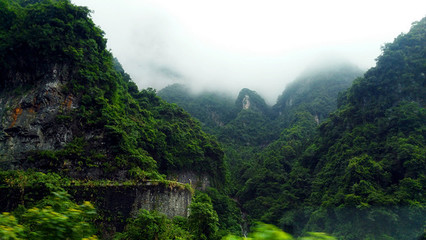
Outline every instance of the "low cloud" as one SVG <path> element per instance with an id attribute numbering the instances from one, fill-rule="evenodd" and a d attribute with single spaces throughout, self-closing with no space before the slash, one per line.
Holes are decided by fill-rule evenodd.
<path id="1" fill-rule="evenodd" d="M 380 46 L 387 42 L 391 42 L 399 33 L 408 31 L 412 22 L 420 19 L 424 16 L 425 2 L 407 0 L 404 4 L 385 1 L 373 1 L 362 0 L 347 2 L 327 0 L 323 1 L 297 1 L 291 4 L 286 1 L 221 1 L 206 1 L 128 0 L 124 1 L 108 0 L 73 0 L 74 4 L 87 6 L 94 11 L 92 15 L 95 23 L 105 31 L 108 39 L 108 46 L 140 88 L 152 87 L 158 89 L 174 83 L 184 83 L 190 85 L 195 91 L 210 90 L 224 91 L 235 95 L 243 88 L 249 88 L 256 91 L 272 104 L 288 83 L 292 81 L 314 61 L 323 64 L 334 59 L 345 59 L 364 69 L 374 66 L 374 60 L 380 53 Z"/>

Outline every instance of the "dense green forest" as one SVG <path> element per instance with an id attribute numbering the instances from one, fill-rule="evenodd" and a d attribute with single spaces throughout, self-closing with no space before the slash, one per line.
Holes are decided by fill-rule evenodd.
<path id="1" fill-rule="evenodd" d="M 252 109 L 242 109 L 243 99 L 247 91 L 239 96 L 234 107 L 235 117 L 224 125 L 217 125 L 213 132 L 222 144 L 231 174 L 230 195 L 237 200 L 249 223 L 260 221 L 274 224 L 291 233 L 299 235 L 309 231 L 323 231 L 331 233 L 341 239 L 420 239 L 424 234 L 424 225 L 426 220 L 424 188 L 425 184 L 425 99 L 426 67 L 425 62 L 426 19 L 414 23 L 410 32 L 397 37 L 394 42 L 385 44 L 375 66 L 363 75 L 359 70 L 347 64 L 336 65 L 331 69 L 319 69 L 303 74 L 287 87 L 274 106 L 261 108 L 257 97 L 251 97 L 257 106 Z M 197 117 L 196 112 L 182 103 L 182 107 Z M 160 95 L 166 100 L 174 102 L 161 90 Z M 201 96 L 191 98 L 192 105 L 197 105 L 197 101 Z"/>
<path id="2" fill-rule="evenodd" d="M 269 158 L 269 161 L 279 161 L 272 159 L 285 158 L 282 154 L 286 154 L 288 159 L 293 159 L 296 150 L 300 154 L 313 139 L 316 133 L 318 124 L 324 120 L 329 113 L 337 108 L 337 97 L 339 92 L 347 89 L 355 78 L 362 75 L 362 71 L 348 63 L 342 63 L 331 67 L 321 68 L 305 72 L 289 85 L 278 99 L 276 104 L 272 107 L 267 105 L 262 97 L 254 91 L 247 89 L 242 89 L 234 101 L 230 101 L 230 97 L 216 92 L 192 94 L 189 88 L 182 85 L 171 85 L 159 91 L 158 95 L 167 101 L 175 103 L 181 106 L 202 123 L 211 121 L 218 116 L 227 116 L 224 121 L 214 124 L 202 124 L 203 129 L 215 135 L 222 144 L 232 183 L 229 190 L 234 195 L 239 191 L 243 193 L 242 189 L 250 174 L 243 173 L 249 167 L 256 171 L 263 168 L 259 165 L 262 158 Z M 277 181 L 268 181 L 277 185 L 281 180 L 275 179 Z M 282 151 L 284 143 L 288 147 L 287 151 Z M 221 108 L 211 109 L 213 103 Z M 277 178 L 282 178 L 282 173 L 277 174 Z M 260 213 L 265 209 L 257 208 Z M 261 158 L 259 153 L 265 153 Z M 206 107 L 206 99 L 209 99 Z M 263 172 L 268 175 L 268 171 Z"/>
<path id="3" fill-rule="evenodd" d="M 236 98 L 219 92 L 191 93 L 189 86 L 178 84 L 169 86 L 157 92 L 153 89 L 139 89 L 120 64 L 107 49 L 104 34 L 90 19 L 90 9 L 73 5 L 69 0 L 0 0 L 0 206 L 4 213 L 0 214 L 0 239 L 213 239 L 240 239 L 247 233 L 249 239 L 420 239 L 425 238 L 426 134 L 425 88 L 426 80 L 426 18 L 414 23 L 410 31 L 384 46 L 375 66 L 365 73 L 347 62 L 325 68 L 307 70 L 286 87 L 274 106 L 269 106 L 259 94 L 249 89 L 242 89 Z M 121 213 L 102 209 L 108 195 L 108 189 L 122 189 L 128 193 L 141 185 L 154 186 L 157 192 L 177 193 L 183 200 L 184 191 L 192 196 L 188 215 L 171 217 L 163 212 L 140 209 L 127 219 L 118 217 Z M 199 178 L 207 178 L 207 186 L 202 188 L 191 183 L 195 180 L 192 174 Z M 187 184 L 177 182 L 178 176 L 186 174 Z M 118 205 L 138 205 L 130 200 L 114 203 Z M 92 202 L 82 201 L 81 196 L 96 199 L 96 194 L 100 198 Z M 99 188 L 107 194 L 101 196 Z"/>

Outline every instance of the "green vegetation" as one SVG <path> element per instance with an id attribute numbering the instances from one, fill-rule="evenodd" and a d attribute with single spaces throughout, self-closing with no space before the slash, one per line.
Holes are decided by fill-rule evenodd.
<path id="1" fill-rule="evenodd" d="M 219 220 L 218 224 L 219 228 L 217 234 L 219 236 L 224 236 L 230 233 L 237 235 L 241 235 L 242 230 L 240 225 L 242 222 L 241 215 L 241 211 L 238 205 L 235 200 L 231 199 L 227 194 L 214 188 L 208 188 L 206 192 L 211 199 L 212 205 L 218 216 Z"/>
<path id="2" fill-rule="evenodd" d="M 191 187 L 177 182 L 165 180 L 165 176 L 170 172 L 190 170 L 199 174 L 208 174 L 213 185 L 220 188 L 225 182 L 225 168 L 222 150 L 216 140 L 202 131 L 199 123 L 179 107 L 161 100 L 153 89 L 139 90 L 122 68 L 118 61 L 105 49 L 106 41 L 103 37 L 103 32 L 90 20 L 90 12 L 87 8 L 75 6 L 67 0 L 50 0 L 18 1 L 0 0 L 1 21 L 0 25 L 0 58 L 5 61 L 0 62 L 0 94 L 7 97 L 18 92 L 9 90 L 35 88 L 55 66 L 64 69 L 60 79 L 65 83 L 60 94 L 72 96 L 76 109 L 63 109 L 55 118 L 54 128 L 58 124 L 73 131 L 73 139 L 63 147 L 50 150 L 27 151 L 26 159 L 17 166 L 18 170 L 0 171 L 1 188 L 18 189 L 20 202 L 26 206 L 34 204 L 32 197 L 36 197 L 44 191 L 53 193 L 64 188 L 75 186 L 107 186 L 136 185 L 142 183 L 163 184 L 165 188 L 176 187 L 193 191 Z M 76 227 L 71 220 L 68 226 L 59 224 L 60 230 L 27 227 L 17 214 L 15 218 L 7 216 L 5 226 L 12 226 L 11 238 L 25 238 L 29 229 L 40 236 L 44 234 L 62 234 L 67 237 L 75 236 L 66 229 Z M 66 208 L 53 211 L 43 209 L 43 217 L 52 222 L 56 212 L 70 218 Z M 198 230 L 197 234 L 211 236 L 216 234 L 218 223 L 217 215 L 213 215 L 215 223 L 212 223 L 213 230 L 208 233 Z M 215 213 L 210 202 L 200 204 L 198 216 L 203 217 L 205 206 L 210 213 Z M 129 226 L 135 226 L 148 216 L 146 212 L 136 219 L 129 220 Z M 186 236 L 188 230 L 177 228 L 170 236 Z M 169 224 L 169 220 L 163 217 L 154 217 L 165 224 Z M 197 218 L 192 217 L 191 224 L 199 225 Z M 77 232 L 79 238 L 92 236 Z M 37 222 L 38 216 L 32 216 L 31 221 Z M 40 228 L 47 226 L 52 223 L 41 223 Z M 28 191 L 36 191 L 35 195 L 27 195 Z M 86 173 L 91 171 L 98 174 L 90 176 Z M 12 78 L 17 74 L 23 78 Z M 84 231 L 92 231 L 87 227 Z"/>
<path id="3" fill-rule="evenodd" d="M 131 240 L 148 239 L 156 239 L 160 240 L 173 239 L 192 239 L 191 234 L 187 230 L 183 228 L 187 221 L 185 218 L 181 218 L 177 217 L 172 220 L 167 218 L 165 215 L 155 211 L 150 212 L 143 209 L 139 213 L 135 218 L 128 219 L 128 224 L 125 232 L 116 234 L 115 239 Z"/>
<path id="4" fill-rule="evenodd" d="M 174 103 L 183 108 L 195 118 L 200 121 L 204 130 L 209 133 L 216 133 L 217 127 L 223 126 L 233 119 L 237 113 L 237 111 L 234 107 L 234 100 L 229 96 L 225 94 L 213 92 L 204 92 L 200 94 L 193 94 L 189 88 L 181 84 L 174 84 L 162 89 L 157 93 L 161 98 L 170 103 Z"/>
<path id="5" fill-rule="evenodd" d="M 169 220 L 164 214 L 154 211 L 141 210 L 135 218 L 128 219 L 128 223 L 124 232 L 116 235 L 115 239 L 124 239 L 128 240 L 145 239 L 156 239 L 160 240 L 175 239 L 207 239 L 221 239 L 218 235 L 218 217 L 216 212 L 214 211 L 210 197 L 206 193 L 197 192 L 190 206 L 191 212 L 189 218 L 177 217 Z"/>
<path id="6" fill-rule="evenodd" d="M 216 212 L 213 208 L 210 197 L 204 193 L 199 193 L 195 195 L 195 196 L 191 204 L 190 209 L 191 214 L 188 219 L 189 228 L 190 228 L 194 235 L 195 239 L 205 240 L 210 239 L 215 239 L 218 237 L 216 236 L 218 229 L 218 224 L 219 220 Z"/>
<path id="7" fill-rule="evenodd" d="M 5 212 L 0 215 L 0 239 L 98 239 L 92 223 L 97 213 L 91 203 L 85 202 L 79 205 L 70 200 L 70 196 L 64 190 L 59 190 L 37 202 L 27 203 L 31 207 L 20 206 L 12 213 Z M 213 209 L 210 198 L 205 193 L 197 193 L 191 205 L 191 214 L 189 218 L 177 217 L 170 219 L 165 215 L 156 211 L 148 211 L 143 209 L 134 217 L 127 219 L 127 225 L 124 232 L 115 234 L 114 239 L 125 239 L 129 240 L 138 239 L 186 239 L 190 240 L 195 239 L 221 239 L 217 234 L 218 226 L 218 218 L 216 213 Z"/>
<path id="8" fill-rule="evenodd" d="M 327 232 L 343 240 L 368 239 L 424 239 L 426 216 L 426 113 L 425 109 L 426 55 L 426 18 L 413 24 L 411 31 L 396 38 L 394 42 L 385 45 L 376 65 L 361 77 L 359 69 L 343 64 L 335 68 L 307 73 L 288 86 L 273 107 L 269 107 L 257 93 L 244 88 L 235 101 L 224 95 L 213 93 L 193 95 L 183 85 L 173 85 L 161 91 L 160 95 L 172 103 L 164 102 L 153 89 L 139 90 L 110 52 L 105 49 L 106 43 L 102 31 L 92 22 L 88 8 L 74 6 L 67 0 L 0 0 L 0 95 L 5 98 L 28 92 L 46 79 L 47 72 L 58 66 L 63 69 L 61 95 L 73 97 L 75 109 L 62 109 L 54 118 L 54 125 L 72 130 L 72 139 L 61 147 L 26 152 L 24 157 L 11 167 L 15 170 L 0 171 L 0 190 L 17 189 L 21 205 L 12 212 L 0 214 L 0 239 L 96 239 L 93 223 L 96 213 L 90 203 L 75 204 L 63 189 L 72 186 L 130 186 L 149 182 L 167 187 L 192 190 L 189 186 L 165 179 L 167 174 L 186 170 L 209 175 L 213 187 L 195 194 L 190 209 L 190 217 L 170 219 L 158 212 L 141 210 L 138 215 L 128 219 L 124 231 L 116 235 L 115 239 L 220 239 L 228 234 L 240 235 L 246 228 L 242 218 L 253 227 L 248 239 L 294 239 L 290 234 L 303 239 L 335 239 L 319 232 Z M 253 228 L 259 220 L 276 226 L 261 224 Z M 199 119 L 198 123 L 183 108 Z M 225 239 L 242 239 L 231 235 Z M 201 127 L 216 137 L 204 133 Z M 1 139 L 6 136 L 1 128 Z"/>
<path id="9" fill-rule="evenodd" d="M 64 149 L 28 152 L 31 167 L 45 171 L 55 171 L 65 175 L 70 172 L 74 175 L 85 177 L 85 171 L 96 168 L 102 171 L 100 178 L 117 178 L 118 170 L 128 170 L 127 178 L 136 177 L 142 179 L 162 179 L 170 171 L 190 169 L 199 173 L 208 172 L 213 181 L 219 185 L 223 184 L 225 175 L 223 153 L 215 139 L 201 131 L 199 124 L 180 108 L 175 105 L 169 104 L 160 99 L 152 89 L 139 91 L 120 65 L 105 48 L 106 44 L 103 33 L 89 18 L 90 12 L 87 8 L 75 6 L 66 0 L 13 1 L 0 0 L 2 16 L 9 16 L 6 21 L 1 21 L 0 34 L 0 58 L 4 60 L 0 65 L 0 89 L 5 90 L 3 94 L 8 94 L 7 89 L 37 84 L 46 72 L 49 66 L 56 65 L 66 66 L 70 74 L 63 80 L 67 82 L 62 91 L 64 95 L 73 95 L 78 108 L 71 111 L 65 111 L 56 119 L 70 129 L 79 128 L 73 132 L 74 139 Z M 24 81 L 12 78 L 17 73 L 30 77 Z M 96 135 L 90 138 L 85 135 L 90 132 Z"/>
<path id="10" fill-rule="evenodd" d="M 310 231 L 322 231 L 331 233 L 341 239 L 417 239 L 423 235 L 426 220 L 425 203 L 426 144 L 425 139 L 425 63 L 426 19 L 414 23 L 410 33 L 399 35 L 394 42 L 383 46 L 383 54 L 377 58 L 377 66 L 371 69 L 362 77 L 358 69 L 343 64 L 335 69 L 307 73 L 288 86 L 270 111 L 259 110 L 260 102 L 253 98 L 256 107 L 242 110 L 242 100 L 250 91 L 240 94 L 236 107 L 240 112 L 223 126 L 217 126 L 213 131 L 225 150 L 225 158 L 229 165 L 231 183 L 227 189 L 229 195 L 236 199 L 244 212 L 248 214 L 248 223 L 259 221 L 271 223 L 298 236 Z M 354 81 L 351 88 L 344 91 Z"/>
<path id="11" fill-rule="evenodd" d="M 224 240 L 245 240 L 243 239 L 250 240 L 290 240 L 295 239 L 291 235 L 272 225 L 260 223 L 253 230 L 250 234 L 248 238 L 243 238 L 231 235 L 224 238 Z M 335 240 L 337 239 L 324 233 L 318 232 L 308 232 L 308 236 L 299 238 L 296 239 L 305 240 Z"/>
<path id="12" fill-rule="evenodd" d="M 416 239 L 422 236 L 426 219 L 424 191 L 426 155 L 425 129 L 424 88 L 420 86 L 424 80 L 425 28 L 426 18 L 415 24 L 409 33 L 398 37 L 393 44 L 386 45 L 382 55 L 378 58 L 377 67 L 370 69 L 362 78 L 358 78 L 350 89 L 340 95 L 337 110 L 317 128 L 312 120 L 313 115 L 307 103 L 300 108 L 281 113 L 289 120 L 279 139 L 269 145 L 255 157 L 255 161 L 244 171 L 242 179 L 244 186 L 237 195 L 244 209 L 253 219 L 275 224 L 284 229 L 299 236 L 308 231 L 323 231 L 331 233 L 341 239 Z"/>
<path id="13" fill-rule="evenodd" d="M 22 206 L 16 210 L 13 214 L 5 212 L 0 215 L 0 239 L 32 239 L 36 240 L 41 239 L 94 239 L 98 239 L 95 233 L 95 229 L 91 223 L 96 214 L 96 211 L 90 202 L 84 202 L 80 206 L 70 200 L 69 195 L 65 192 L 54 192 L 49 196 L 40 201 L 35 205 L 27 209 Z"/>
<path id="14" fill-rule="evenodd" d="M 11 188 L 18 189 L 22 192 L 25 192 L 25 189 L 42 189 L 43 191 L 47 190 L 50 192 L 61 190 L 68 187 L 79 186 L 95 187 L 96 186 L 135 186 L 145 184 L 160 185 L 169 188 L 185 189 L 194 192 L 194 190 L 191 185 L 178 182 L 171 180 L 166 180 L 162 179 L 158 180 L 142 180 L 137 178 L 121 181 L 106 179 L 93 180 L 85 179 L 76 179 L 62 176 L 53 172 L 44 173 L 30 169 L 26 171 L 16 170 L 0 171 L 0 189 L 5 188 Z"/>
<path id="15" fill-rule="evenodd" d="M 350 239 L 386 237 L 390 239 L 413 239 L 421 236 L 426 218 L 425 206 L 426 198 L 420 193 L 425 192 L 426 142 L 424 137 L 426 124 L 424 87 L 418 87 L 424 82 L 425 60 L 426 19 L 414 24 L 409 33 L 401 35 L 392 43 L 385 46 L 375 68 L 370 69 L 363 78 L 358 78 L 354 84 L 339 100 L 339 108 L 320 128 L 320 135 L 314 160 L 306 164 L 315 175 L 312 184 L 311 196 L 305 201 L 319 208 L 312 213 L 307 227 L 314 228 L 320 227 L 326 231 L 335 232 Z M 340 219 L 346 219 L 343 223 Z"/>

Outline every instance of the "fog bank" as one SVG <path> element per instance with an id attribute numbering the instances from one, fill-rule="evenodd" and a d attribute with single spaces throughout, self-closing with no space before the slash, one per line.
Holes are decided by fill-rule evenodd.
<path id="1" fill-rule="evenodd" d="M 204 89 L 225 91 L 235 95 L 243 88 L 249 88 L 256 91 L 271 104 L 284 89 L 286 84 L 294 79 L 311 64 L 316 61 L 320 63 L 335 59 L 345 59 L 364 69 L 374 66 L 376 57 L 381 53 L 380 48 L 385 42 L 392 42 L 394 38 L 402 32 L 408 32 L 411 23 L 425 16 L 426 1 L 421 0 L 393 1 L 339 1 L 335 0 L 315 1 L 304 0 L 300 1 L 244 1 L 240 0 L 228 1 L 221 0 L 211 1 L 182 0 L 178 1 L 156 0 L 72 0 L 74 4 L 87 6 L 94 11 L 92 15 L 94 22 L 105 31 L 108 42 L 108 46 L 140 88 L 152 87 L 159 89 L 176 82 L 188 84 L 198 92 Z"/>

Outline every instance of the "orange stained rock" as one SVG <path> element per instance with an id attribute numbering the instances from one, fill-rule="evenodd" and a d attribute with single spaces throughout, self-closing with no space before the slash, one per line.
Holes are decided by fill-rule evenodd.
<path id="1" fill-rule="evenodd" d="M 20 107 L 15 108 L 12 113 L 12 118 L 13 120 L 10 126 L 10 128 L 14 126 L 15 125 L 17 120 L 20 114 L 21 115 L 23 113 L 23 109 L 19 106 Z"/>
<path id="2" fill-rule="evenodd" d="M 65 105 L 67 109 L 71 109 L 71 108 L 73 101 L 73 97 L 70 95 L 68 95 L 65 99 L 63 105 Z"/>

